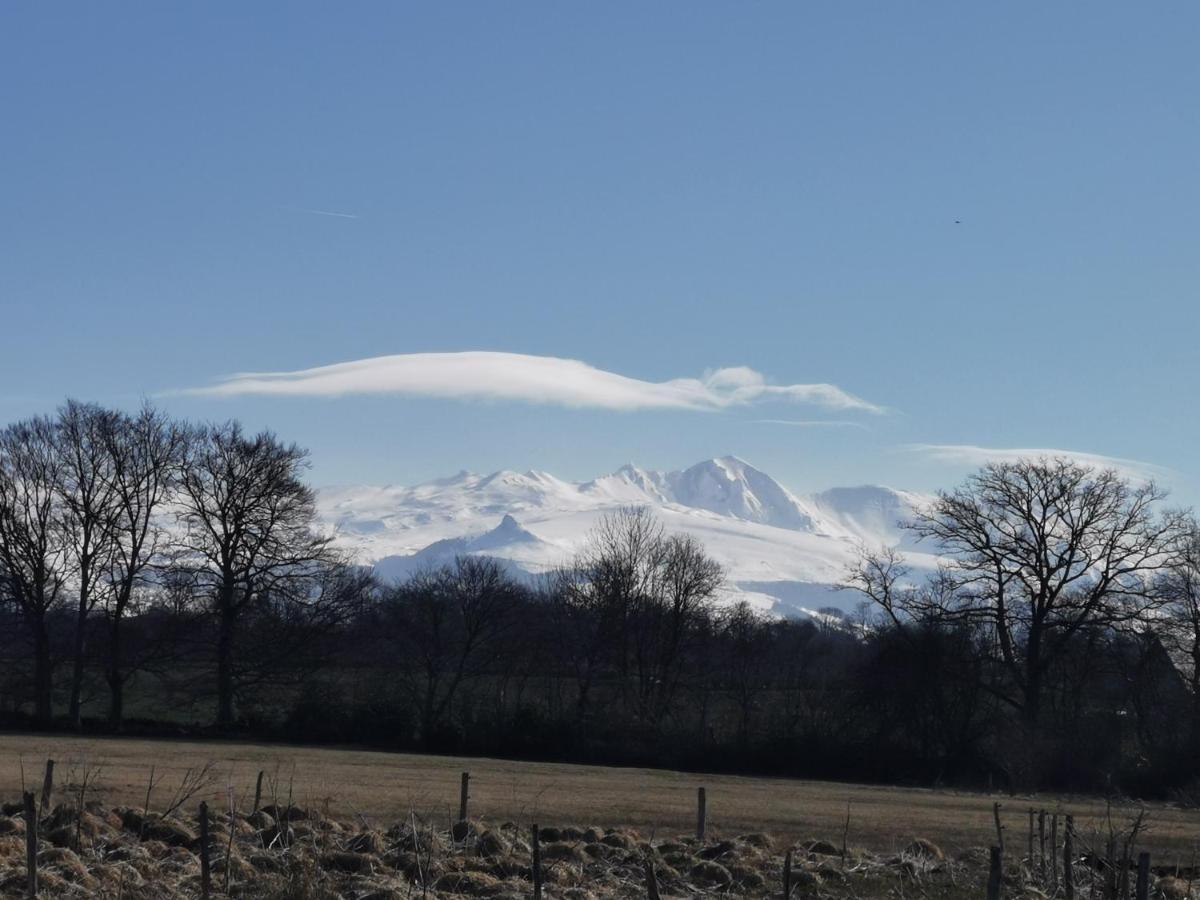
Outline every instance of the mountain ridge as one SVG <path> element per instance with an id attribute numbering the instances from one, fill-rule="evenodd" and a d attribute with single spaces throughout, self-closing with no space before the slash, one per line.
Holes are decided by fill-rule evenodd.
<path id="1" fill-rule="evenodd" d="M 443 564 L 464 553 L 499 558 L 515 575 L 532 577 L 566 563 L 581 546 L 600 517 L 626 506 L 648 506 L 669 531 L 694 535 L 728 572 L 725 601 L 747 600 L 760 609 L 780 615 L 803 615 L 828 606 L 851 610 L 858 600 L 833 590 L 863 546 L 899 545 L 916 569 L 932 568 L 936 561 L 897 526 L 930 498 L 878 485 L 834 488 L 810 496 L 792 492 L 771 476 L 737 456 L 721 456 L 670 472 L 642 469 L 631 463 L 587 481 L 568 482 L 548 472 L 501 470 L 485 475 L 466 472 L 412 486 L 354 486 L 319 490 L 318 513 L 338 544 L 351 551 L 385 580 L 398 580 L 424 568 Z"/>

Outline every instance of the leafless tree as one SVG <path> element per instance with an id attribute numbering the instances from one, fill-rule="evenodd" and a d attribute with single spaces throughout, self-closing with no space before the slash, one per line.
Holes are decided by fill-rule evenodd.
<path id="1" fill-rule="evenodd" d="M 81 726 L 81 695 L 85 663 L 85 639 L 90 615 L 109 587 L 108 577 L 113 555 L 120 506 L 114 483 L 114 460 L 109 451 L 109 436 L 120 428 L 121 414 L 94 405 L 69 400 L 59 409 L 55 431 L 56 447 L 59 458 L 57 490 L 60 496 L 63 527 L 72 562 L 72 586 L 75 596 L 74 633 L 72 637 L 72 663 L 68 715 L 73 727 Z"/>
<path id="2" fill-rule="evenodd" d="M 606 604 L 590 577 L 588 568 L 581 560 L 554 571 L 545 592 L 545 599 L 554 657 L 574 683 L 574 717 L 576 727 L 582 726 L 589 713 L 595 688 L 612 662 L 613 651 L 619 640 L 620 620 Z"/>
<path id="3" fill-rule="evenodd" d="M 308 453 L 294 444 L 284 444 L 268 431 L 248 437 L 236 421 L 204 428 L 192 439 L 181 477 L 180 521 L 183 527 L 178 565 L 190 569 L 216 620 L 217 727 L 229 728 L 235 721 L 235 639 L 242 617 L 254 604 L 282 596 L 297 596 L 330 560 L 329 539 L 314 531 L 315 509 L 313 492 L 301 479 Z"/>
<path id="4" fill-rule="evenodd" d="M 765 701 L 765 686 L 769 683 L 771 670 L 777 661 L 772 658 L 771 623 L 748 604 L 740 601 L 721 613 L 718 625 L 725 648 L 725 657 L 719 662 L 737 711 L 738 746 L 744 752 L 748 749 L 753 716 Z"/>
<path id="5" fill-rule="evenodd" d="M 677 688 L 688 641 L 699 619 L 708 613 L 723 582 L 723 572 L 693 537 L 665 534 L 660 522 L 646 508 L 629 507 L 601 517 L 574 566 L 559 574 L 555 616 L 559 628 L 585 638 L 569 653 L 580 692 L 579 701 L 584 704 L 605 660 L 614 670 L 627 706 L 644 726 L 654 727 L 663 719 Z"/>
<path id="6" fill-rule="evenodd" d="M 1161 621 L 1154 623 L 1164 645 L 1187 680 L 1192 702 L 1192 738 L 1196 745 L 1200 745 L 1200 525 L 1193 519 L 1182 536 L 1170 565 L 1163 573 L 1157 587 L 1165 604 Z"/>
<path id="7" fill-rule="evenodd" d="M 1063 457 L 988 464 L 953 492 L 940 493 L 930 508 L 919 512 L 909 527 L 949 560 L 945 568 L 927 585 L 912 585 L 898 555 L 891 551 L 865 557 L 850 576 L 849 584 L 863 592 L 899 624 L 911 617 L 976 623 L 989 635 L 1003 677 L 990 687 L 1021 716 L 1035 730 L 1040 718 L 1047 673 L 1071 642 L 1084 628 L 1119 628 L 1143 622 L 1148 611 L 1161 602 L 1149 585 L 1170 561 L 1187 519 L 1177 512 L 1156 513 L 1155 504 L 1165 495 L 1152 483 L 1134 483 L 1111 470 L 1097 470 Z"/>
<path id="8" fill-rule="evenodd" d="M 720 565 L 708 556 L 697 539 L 687 535 L 671 535 L 661 540 L 658 551 L 650 556 L 657 566 L 650 580 L 651 591 L 638 597 L 633 640 L 639 691 L 639 715 L 651 725 L 656 727 L 671 708 L 683 670 L 688 644 L 703 618 L 712 612 L 717 594 L 724 582 L 724 573 Z"/>
<path id="9" fill-rule="evenodd" d="M 449 566 L 418 574 L 394 590 L 386 605 L 396 622 L 393 632 L 401 638 L 401 657 L 411 660 L 411 673 L 407 681 L 420 715 L 423 742 L 432 746 L 465 680 L 479 677 L 492 666 L 512 624 L 512 613 L 522 590 L 497 561 L 484 557 L 462 556 Z"/>
<path id="10" fill-rule="evenodd" d="M 264 696 L 278 696 L 272 689 L 285 689 L 303 682 L 307 676 L 327 667 L 338 646 L 339 631 L 374 598 L 376 584 L 368 569 L 352 566 L 327 547 L 322 557 L 309 567 L 308 575 L 273 580 L 270 589 L 261 591 L 250 606 L 242 611 L 235 641 L 232 665 L 236 696 L 260 699 Z"/>
<path id="11" fill-rule="evenodd" d="M 147 588 L 146 576 L 166 545 L 168 536 L 166 508 L 178 487 L 183 461 L 191 430 L 147 404 L 135 415 L 111 420 L 104 434 L 104 441 L 111 468 L 111 487 L 117 505 L 108 576 L 110 590 L 106 595 L 104 608 L 107 630 L 105 676 L 110 694 L 109 723 L 119 729 L 123 717 L 125 685 L 132 671 L 127 662 L 124 640 L 125 619 L 139 592 Z"/>
<path id="12" fill-rule="evenodd" d="M 0 593 L 0 597 L 17 607 L 33 643 L 35 717 L 45 723 L 52 716 L 53 664 L 47 618 L 59 603 L 70 574 L 70 549 L 65 535 L 58 496 L 62 462 L 56 443 L 54 423 L 43 416 L 6 426 L 0 433 Z"/>

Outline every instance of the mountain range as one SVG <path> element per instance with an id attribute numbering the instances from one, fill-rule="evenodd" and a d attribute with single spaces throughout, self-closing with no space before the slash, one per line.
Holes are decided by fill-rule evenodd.
<path id="1" fill-rule="evenodd" d="M 694 535 L 727 571 L 724 601 L 746 600 L 762 611 L 785 616 L 810 615 L 833 609 L 852 612 L 862 599 L 851 592 L 834 590 L 863 545 L 874 549 L 885 544 L 900 547 L 914 570 L 932 570 L 936 556 L 916 544 L 900 524 L 931 498 L 924 495 L 877 486 L 836 488 L 808 496 L 793 493 L 767 474 L 736 457 L 727 455 L 672 472 L 650 471 L 629 465 L 587 482 L 568 482 L 542 471 L 500 471 L 486 476 L 468 472 L 414 486 L 359 486 L 322 489 L 318 494 L 318 514 L 340 544 L 390 582 L 464 554 L 488 555 L 502 561 L 515 575 L 532 577 L 566 563 L 584 543 L 599 517 L 625 506 L 649 506 L 668 531 Z"/>

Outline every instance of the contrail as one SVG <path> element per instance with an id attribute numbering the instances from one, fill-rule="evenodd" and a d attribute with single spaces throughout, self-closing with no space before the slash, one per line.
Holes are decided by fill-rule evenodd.
<path id="1" fill-rule="evenodd" d="M 281 207 L 285 210 L 323 216 L 353 219 L 361 218 L 358 215 L 312 208 L 292 207 Z"/>

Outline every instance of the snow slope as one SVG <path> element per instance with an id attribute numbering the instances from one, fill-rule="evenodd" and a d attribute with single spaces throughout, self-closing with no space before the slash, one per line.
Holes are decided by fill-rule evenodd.
<path id="1" fill-rule="evenodd" d="M 935 558 L 898 527 L 928 497 L 878 486 L 833 489 L 810 497 L 794 494 L 768 475 L 734 456 L 704 461 L 681 471 L 662 473 L 626 465 L 611 474 L 581 483 L 566 482 L 544 472 L 498 472 L 485 476 L 466 472 L 413 487 L 369 486 L 323 489 L 318 496 L 319 513 L 340 544 L 374 565 L 380 577 L 395 580 L 465 553 L 501 558 L 515 573 L 535 575 L 565 563 L 583 545 L 599 517 L 628 505 L 650 506 L 668 531 L 693 534 L 727 570 L 727 600 L 746 599 L 762 610 L 794 616 L 829 607 L 852 611 L 860 600 L 854 593 L 833 591 L 862 546 L 899 545 L 916 569 L 933 569 Z"/>

